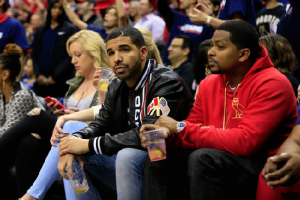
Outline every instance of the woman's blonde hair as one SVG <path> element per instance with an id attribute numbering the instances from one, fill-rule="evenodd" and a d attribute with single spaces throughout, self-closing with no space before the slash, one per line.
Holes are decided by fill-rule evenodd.
<path id="1" fill-rule="evenodd" d="M 82 49 L 88 52 L 93 58 L 93 64 L 96 69 L 100 67 L 110 67 L 110 65 L 105 45 L 103 40 L 98 33 L 88 30 L 81 30 L 73 35 L 69 38 L 66 45 L 67 47 L 67 51 L 70 56 L 70 46 L 74 41 L 78 42 Z M 76 73 L 76 77 L 80 74 Z"/>
<path id="2" fill-rule="evenodd" d="M 137 27 L 137 28 L 142 34 L 144 38 L 146 47 L 148 50 L 148 58 L 156 60 L 158 64 L 163 64 L 161 59 L 160 54 L 156 45 L 152 37 L 152 33 L 146 29 L 141 27 Z"/>

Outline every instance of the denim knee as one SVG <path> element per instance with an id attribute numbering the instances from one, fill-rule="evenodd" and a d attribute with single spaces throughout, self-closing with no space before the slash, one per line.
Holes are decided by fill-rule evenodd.
<path id="1" fill-rule="evenodd" d="M 123 168 L 130 167 L 128 168 L 136 167 L 140 168 L 141 166 L 143 169 L 144 164 L 144 160 L 147 154 L 147 152 L 146 151 L 131 148 L 127 148 L 120 150 L 117 155 L 116 166 L 118 169 L 119 167 Z"/>

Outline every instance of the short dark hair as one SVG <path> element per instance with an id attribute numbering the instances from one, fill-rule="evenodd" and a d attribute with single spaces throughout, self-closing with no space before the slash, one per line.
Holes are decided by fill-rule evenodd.
<path id="1" fill-rule="evenodd" d="M 185 35 L 179 35 L 174 38 L 179 38 L 183 39 L 183 43 L 181 48 L 183 49 L 188 48 L 190 49 L 190 51 L 188 55 L 188 58 L 191 58 L 191 56 L 193 53 L 193 42 L 191 38 Z"/>
<path id="2" fill-rule="evenodd" d="M 3 8 L 3 12 L 6 12 L 10 6 L 9 1 L 8 0 L 4 0 Z"/>
<path id="3" fill-rule="evenodd" d="M 115 29 L 109 34 L 106 40 L 106 43 L 110 40 L 114 39 L 121 36 L 124 37 L 130 37 L 132 43 L 139 49 L 144 46 L 145 46 L 145 42 L 143 36 L 139 30 L 133 27 L 129 26 L 123 26 Z"/>
<path id="4" fill-rule="evenodd" d="M 193 61 L 193 73 L 197 84 L 201 84 L 200 83 L 206 76 L 205 72 L 206 68 L 206 66 L 204 66 L 208 64 L 208 52 L 209 50 L 212 46 L 212 42 L 210 39 L 206 40 L 201 43 L 200 44 L 196 50 Z"/>
<path id="5" fill-rule="evenodd" d="M 258 56 L 259 48 L 259 36 L 255 28 L 249 23 L 245 21 L 239 20 L 232 20 L 223 23 L 215 29 L 217 30 L 221 30 L 226 31 L 230 33 L 230 41 L 236 46 L 238 50 L 245 48 L 251 49 L 250 50 L 250 58 L 253 63 L 255 62 Z"/>

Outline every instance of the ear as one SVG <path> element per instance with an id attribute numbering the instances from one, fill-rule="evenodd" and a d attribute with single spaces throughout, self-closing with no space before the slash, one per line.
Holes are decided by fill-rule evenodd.
<path id="1" fill-rule="evenodd" d="M 148 52 L 147 48 L 144 46 L 142 48 L 141 46 L 140 52 L 140 56 L 141 60 L 145 60 L 147 58 Z"/>
<path id="2" fill-rule="evenodd" d="M 1 73 L 2 78 L 4 81 L 8 79 L 10 74 L 9 70 L 3 70 Z"/>
<path id="3" fill-rule="evenodd" d="M 88 8 L 91 9 L 93 9 L 94 5 L 93 3 L 89 3 L 89 4 Z"/>
<path id="4" fill-rule="evenodd" d="M 184 50 L 183 48 L 183 54 L 184 56 L 188 56 L 189 52 L 190 54 L 190 49 L 189 48 L 185 48 Z"/>
<path id="5" fill-rule="evenodd" d="M 239 62 L 243 62 L 247 60 L 250 56 L 250 49 L 246 48 L 244 49 L 239 50 Z"/>

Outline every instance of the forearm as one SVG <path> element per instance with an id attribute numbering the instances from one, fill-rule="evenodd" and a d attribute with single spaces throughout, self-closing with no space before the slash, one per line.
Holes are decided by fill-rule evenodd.
<path id="1" fill-rule="evenodd" d="M 227 21 L 223 20 L 222 20 L 215 18 L 211 18 L 210 25 L 214 27 L 217 27 L 223 23 Z M 206 17 L 206 18 L 207 19 L 209 16 Z"/>
<path id="2" fill-rule="evenodd" d="M 300 125 L 296 125 L 293 129 L 292 132 L 288 138 L 286 139 L 277 152 L 277 155 L 279 155 L 283 153 L 295 153 L 300 155 Z"/>
<path id="3" fill-rule="evenodd" d="M 77 112 L 67 115 L 62 116 L 62 118 L 66 121 L 70 120 L 83 121 L 90 121 L 94 120 L 94 113 L 92 108 L 91 108 Z"/>
<path id="4" fill-rule="evenodd" d="M 66 5 L 64 5 L 64 8 L 65 12 L 69 19 L 72 23 L 72 24 L 78 28 L 78 29 L 83 30 L 87 28 L 87 24 L 79 19 L 79 18 L 76 14 L 71 8 L 72 7 L 70 7 Z"/>
<path id="5" fill-rule="evenodd" d="M 125 19 L 127 19 L 126 15 L 127 17 L 127 14 L 124 7 L 123 2 L 122 0 L 116 0 L 117 9 L 118 15 L 118 25 L 121 26 L 128 26 L 128 21 Z"/>

